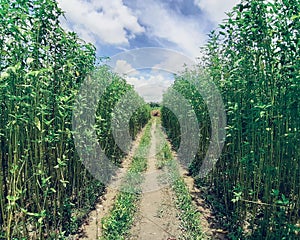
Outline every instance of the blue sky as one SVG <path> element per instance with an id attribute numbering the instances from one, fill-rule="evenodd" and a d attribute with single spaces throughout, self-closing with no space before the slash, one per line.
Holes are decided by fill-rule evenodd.
<path id="1" fill-rule="evenodd" d="M 155 47 L 173 50 L 188 57 L 193 60 L 200 56 L 200 47 L 204 45 L 207 40 L 207 34 L 217 26 L 226 16 L 224 12 L 230 11 L 235 4 L 239 2 L 238 0 L 138 0 L 58 0 L 60 6 L 65 12 L 66 19 L 62 19 L 62 24 L 65 29 L 77 32 L 80 38 L 95 45 L 97 49 L 98 56 L 106 56 L 111 57 L 115 55 L 129 50 L 147 47 Z M 126 77 L 128 82 L 134 85 L 137 91 L 148 101 L 159 101 L 163 92 L 169 87 L 173 80 L 172 76 L 168 75 L 166 71 L 152 71 L 148 69 L 135 69 L 130 62 L 121 59 L 114 67 L 117 72 L 122 73 L 130 72 Z M 178 64 L 179 58 L 165 59 L 169 65 Z M 153 65 L 161 64 L 161 62 L 153 62 Z"/>

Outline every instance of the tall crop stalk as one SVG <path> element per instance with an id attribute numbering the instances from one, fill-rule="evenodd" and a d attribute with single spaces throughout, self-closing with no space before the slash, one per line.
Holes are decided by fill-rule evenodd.
<path id="1" fill-rule="evenodd" d="M 72 115 L 75 99 L 82 83 L 88 75 L 95 70 L 95 47 L 90 44 L 83 43 L 75 33 L 67 32 L 60 27 L 59 19 L 62 13 L 55 0 L 45 0 L 13 1 L 1 0 L 0 19 L 0 115 L 0 239 L 58 239 L 75 231 L 86 212 L 90 209 L 104 189 L 103 184 L 96 180 L 85 168 L 75 149 L 72 133 Z M 115 80 L 101 101 L 103 108 L 98 113 L 98 117 L 107 114 L 106 121 L 110 120 L 109 116 L 115 103 L 123 96 L 124 91 L 133 88 L 116 75 Z M 136 133 L 149 120 L 149 110 L 145 105 L 132 116 L 135 120 L 131 126 L 130 131 Z M 107 133 L 104 137 L 109 140 L 109 144 L 106 148 L 108 155 L 115 161 L 120 161 L 124 153 L 118 149 L 108 133 L 110 129 L 102 127 L 103 131 Z M 103 72 L 102 81 L 106 81 L 113 75 L 106 67 L 102 66 L 98 70 Z"/>
<path id="2" fill-rule="evenodd" d="M 219 89 L 223 97 L 228 121 L 226 142 L 222 155 L 212 173 L 204 180 L 198 179 L 198 184 L 207 184 L 221 203 L 216 206 L 228 218 L 228 227 L 231 231 L 231 238 L 254 239 L 297 239 L 299 230 L 299 202 L 300 190 L 299 186 L 300 172 L 298 147 L 300 138 L 299 121 L 300 114 L 299 105 L 299 9 L 300 5 L 298 1 L 278 1 L 272 2 L 260 0 L 243 1 L 236 6 L 218 30 L 211 33 L 210 38 L 205 50 L 203 65 L 197 70 L 200 74 L 190 71 L 177 78 L 173 87 L 191 101 L 199 121 L 204 128 L 202 135 L 209 137 L 210 122 L 200 97 L 194 98 L 195 94 L 188 83 L 195 80 L 201 81 L 201 72 L 208 72 Z M 180 138 L 177 125 L 171 124 L 170 120 L 162 122 L 171 140 Z M 197 173 L 206 150 L 201 147 L 191 168 L 191 172 Z M 173 116 L 166 110 L 162 110 L 162 119 L 168 119 Z M 200 146 L 207 146 L 209 138 L 200 138 Z"/>

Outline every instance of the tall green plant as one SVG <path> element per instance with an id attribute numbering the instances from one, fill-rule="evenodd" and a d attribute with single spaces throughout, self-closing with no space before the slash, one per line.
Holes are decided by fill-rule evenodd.
<path id="1" fill-rule="evenodd" d="M 224 99 L 228 121 L 225 147 L 216 167 L 209 177 L 204 181 L 211 186 L 213 191 L 222 203 L 218 210 L 222 211 L 228 218 L 232 238 L 267 239 L 296 239 L 299 231 L 299 197 L 300 193 L 299 184 L 300 174 L 299 167 L 299 115 L 299 9 L 300 5 L 298 1 L 277 1 L 273 3 L 261 0 L 243 1 L 235 7 L 218 30 L 211 33 L 209 42 L 205 48 L 204 71 L 208 71 L 214 82 L 218 87 Z M 192 102 L 199 121 L 205 128 L 204 132 L 209 133 L 210 122 L 202 102 L 194 98 L 194 91 L 188 86 L 188 82 L 197 79 L 197 73 L 190 72 L 183 74 L 173 87 Z M 197 173 L 205 152 L 202 147 L 191 167 L 192 172 Z M 167 133 L 171 131 L 178 133 L 168 122 L 164 122 Z M 210 138 L 201 138 L 201 145 L 206 147 Z M 203 71 L 202 65 L 197 72 Z M 204 184 L 199 179 L 198 184 Z M 179 138 L 178 134 L 174 138 Z"/>
<path id="2" fill-rule="evenodd" d="M 75 33 L 67 32 L 60 27 L 59 19 L 62 15 L 62 11 L 58 7 L 56 1 L 50 0 L 9 1 L 3 0 L 1 4 L 0 15 L 0 72 L 0 150 L 0 238 L 11 239 L 27 238 L 38 239 L 56 239 L 69 234 L 76 229 L 82 217 L 91 207 L 104 189 L 103 184 L 96 180 L 85 168 L 78 156 L 72 136 L 72 113 L 75 99 L 82 83 L 89 73 L 95 70 L 95 47 L 90 44 L 83 43 Z M 107 99 L 103 99 L 102 103 L 105 107 L 99 115 L 112 111 L 114 101 L 122 96 L 121 92 L 131 87 L 117 76 L 114 85 L 110 86 L 106 95 Z M 130 130 L 136 133 L 145 123 L 149 117 L 149 112 L 146 107 L 138 110 L 134 117 L 135 121 Z M 115 159 L 121 159 L 123 153 L 115 150 L 117 145 L 113 144 L 106 148 L 110 155 L 115 154 Z M 103 66 L 103 80 L 113 75 Z"/>

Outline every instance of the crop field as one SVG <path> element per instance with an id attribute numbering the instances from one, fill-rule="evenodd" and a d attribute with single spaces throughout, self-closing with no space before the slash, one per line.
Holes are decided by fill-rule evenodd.
<path id="1" fill-rule="evenodd" d="M 279 239 L 294 240 L 300 239 L 300 6 L 299 0 L 280 0 L 276 1 L 250 0 L 237 4 L 218 27 L 210 33 L 206 45 L 201 48 L 201 58 L 197 64 L 174 75 L 174 82 L 164 94 L 161 102 L 147 102 L 136 91 L 133 85 L 129 84 L 125 75 L 118 74 L 107 64 L 105 58 L 98 58 L 99 51 L 95 46 L 80 39 L 77 33 L 66 31 L 61 22 L 64 13 L 55 0 L 0 0 L 0 208 L 0 239 L 16 240 L 43 239 L 105 239 L 109 240 L 128 239 L 189 239 L 275 240 Z M 217 105 L 220 99 L 223 106 Z"/>

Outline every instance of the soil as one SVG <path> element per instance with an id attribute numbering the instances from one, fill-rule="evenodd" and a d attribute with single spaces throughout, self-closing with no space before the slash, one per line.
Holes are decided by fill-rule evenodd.
<path id="1" fill-rule="evenodd" d="M 98 239 L 101 235 L 101 219 L 108 214 L 112 207 L 115 199 L 117 195 L 119 186 L 129 167 L 132 160 L 134 154 L 136 150 L 139 145 L 141 138 L 144 133 L 143 129 L 137 136 L 131 147 L 131 149 L 126 157 L 123 162 L 121 167 L 115 175 L 109 185 L 106 189 L 105 194 L 100 197 L 97 202 L 95 206 L 95 210 L 91 211 L 88 215 L 83 224 L 76 235 L 69 238 L 71 240 L 75 240 L 79 239 L 86 240 L 93 240 Z"/>
<path id="2" fill-rule="evenodd" d="M 178 218 L 178 214 L 173 201 L 174 197 L 170 187 L 161 181 L 160 177 L 163 175 L 163 171 L 156 169 L 156 164 L 157 160 L 156 155 L 158 149 L 157 146 L 159 146 L 156 131 L 156 122 L 155 120 L 151 130 L 151 146 L 149 151 L 148 166 L 147 170 L 145 173 L 145 180 L 142 186 L 143 192 L 142 197 L 136 219 L 130 233 L 129 239 L 149 240 L 150 239 L 164 240 L 169 239 L 176 239 L 181 234 L 180 227 L 180 221 Z"/>
<path id="3" fill-rule="evenodd" d="M 228 232 L 226 230 L 222 229 L 220 225 L 217 221 L 215 217 L 215 214 L 213 210 L 206 202 L 202 194 L 204 194 L 194 183 L 194 178 L 190 176 L 189 175 L 187 170 L 179 166 L 179 172 L 188 188 L 194 203 L 197 209 L 200 213 L 201 227 L 203 232 L 207 239 L 218 240 L 228 240 L 227 236 Z M 177 158 L 176 152 L 172 151 L 172 154 L 175 159 Z M 169 141 L 168 144 L 171 149 L 171 145 Z"/>
<path id="4" fill-rule="evenodd" d="M 175 197 L 169 185 L 163 181 L 164 172 L 156 167 L 157 158 L 156 155 L 161 150 L 162 144 L 159 144 L 162 140 L 158 130 L 157 121 L 154 120 L 151 131 L 151 146 L 149 150 L 147 171 L 144 174 L 145 179 L 142 185 L 142 194 L 141 199 L 134 222 L 129 234 L 125 239 L 135 240 L 172 240 L 181 239 L 182 233 L 180 227 L 180 220 L 178 217 L 178 211 L 175 206 Z M 89 239 L 93 240 L 98 239 L 101 235 L 101 219 L 108 214 L 115 200 L 121 181 L 128 169 L 132 159 L 133 155 L 139 144 L 144 131 L 142 131 L 138 136 L 132 147 L 130 152 L 124 161 L 120 169 L 107 189 L 105 194 L 99 198 L 94 210 L 90 212 L 83 225 L 81 226 L 78 234 L 69 238 L 73 240 L 82 239 Z M 189 189 L 195 205 L 201 214 L 201 221 L 202 229 L 208 239 L 219 240 L 226 240 L 227 232 L 221 229 L 215 219 L 213 210 L 206 203 L 202 195 L 203 193 L 195 186 L 193 177 L 189 176 L 186 170 L 180 167 L 179 171 Z M 173 152 L 174 157 L 176 158 L 175 152 Z"/>

